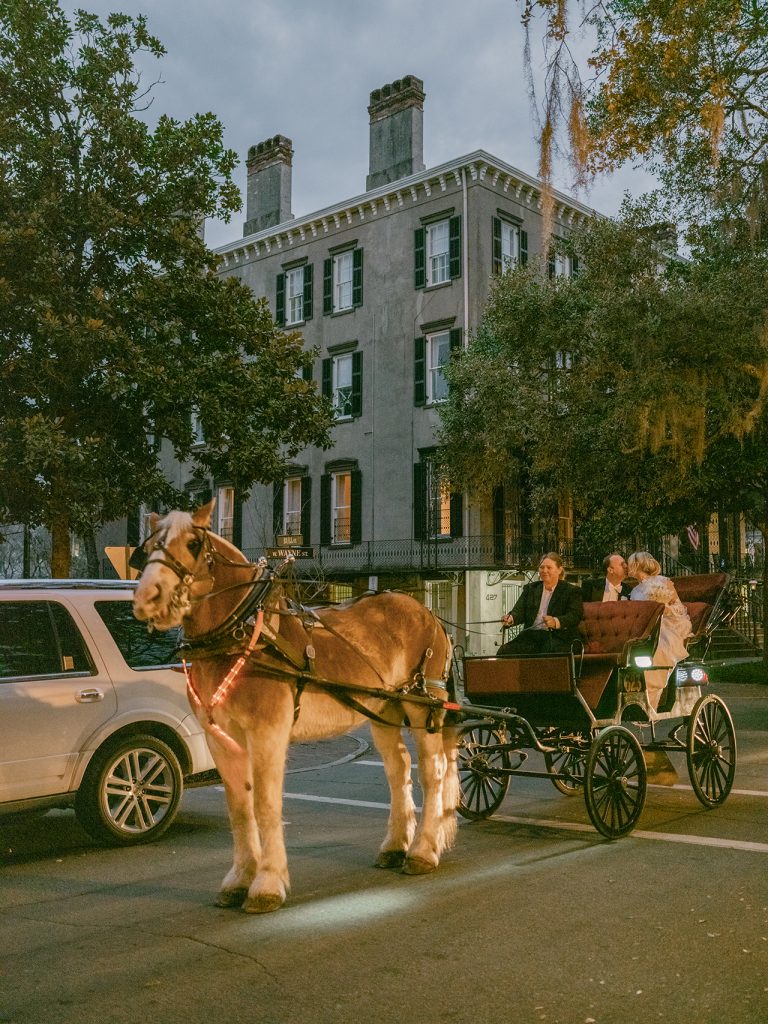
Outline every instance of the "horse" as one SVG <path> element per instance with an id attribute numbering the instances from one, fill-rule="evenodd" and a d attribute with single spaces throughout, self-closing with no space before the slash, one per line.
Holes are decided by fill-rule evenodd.
<path id="1" fill-rule="evenodd" d="M 133 599 L 133 614 L 151 629 L 165 630 L 182 625 L 189 653 L 184 662 L 190 702 L 201 725 L 224 786 L 233 840 L 233 864 L 220 885 L 215 905 L 259 913 L 276 910 L 287 900 L 290 884 L 282 821 L 284 773 L 289 744 L 339 736 L 369 719 L 375 746 L 382 757 L 391 799 L 387 830 L 374 865 L 413 875 L 435 871 L 442 853 L 453 845 L 460 792 L 457 765 L 457 731 L 445 718 L 450 687 L 451 641 L 443 627 L 427 608 L 406 593 L 386 592 L 365 595 L 346 606 L 313 611 L 290 604 L 281 581 L 263 559 L 251 564 L 236 546 L 210 530 L 213 501 L 192 512 L 173 511 L 151 520 L 151 534 L 134 554 L 141 573 Z M 412 793 L 411 758 L 402 733 L 407 725 L 415 740 L 423 802 L 418 824 Z"/>

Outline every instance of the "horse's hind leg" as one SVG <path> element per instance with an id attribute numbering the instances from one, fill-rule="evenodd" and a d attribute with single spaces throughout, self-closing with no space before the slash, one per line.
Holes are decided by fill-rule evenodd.
<path id="1" fill-rule="evenodd" d="M 408 850 L 403 870 L 406 874 L 421 874 L 434 870 L 438 865 L 442 852 L 452 845 L 456 830 L 456 810 L 459 792 L 455 753 L 455 742 L 451 742 L 451 735 L 447 733 L 445 739 L 440 732 L 430 733 L 423 726 L 413 729 L 417 744 L 419 777 L 423 794 L 423 804 L 418 826 L 412 842 Z"/>
<path id="2" fill-rule="evenodd" d="M 402 867 L 414 834 L 416 823 L 415 807 L 412 794 L 411 759 L 399 727 L 372 723 L 372 736 L 375 745 L 382 757 L 390 792 L 390 812 L 387 832 L 375 863 L 378 868 Z"/>

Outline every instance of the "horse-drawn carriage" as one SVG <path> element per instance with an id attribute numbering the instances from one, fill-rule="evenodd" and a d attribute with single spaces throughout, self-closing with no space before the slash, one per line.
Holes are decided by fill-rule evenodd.
<path id="1" fill-rule="evenodd" d="M 451 641 L 443 625 L 413 596 L 389 592 L 365 595 L 345 608 L 310 610 L 287 601 L 279 572 L 262 560 L 252 564 L 233 544 L 209 531 L 212 503 L 192 513 L 174 512 L 153 519 L 152 533 L 130 563 L 143 572 L 134 594 L 134 614 L 156 630 L 183 624 L 186 638 L 185 664 L 190 702 L 204 730 L 225 789 L 234 843 L 233 863 L 219 889 L 217 904 L 257 913 L 277 909 L 285 900 L 290 883 L 282 822 L 282 793 L 288 744 L 338 735 L 369 720 L 390 789 L 390 814 L 375 866 L 417 875 L 434 870 L 456 834 L 456 810 L 469 817 L 486 817 L 502 803 L 511 775 L 519 774 L 531 748 L 544 756 L 546 775 L 564 793 L 583 789 L 591 819 L 602 835 L 615 839 L 634 828 L 646 795 L 646 769 L 639 734 L 651 729 L 645 751 L 685 750 L 696 795 L 709 807 L 723 802 L 733 783 L 736 744 L 730 714 L 720 698 L 702 693 L 707 674 L 699 660 L 681 664 L 658 711 L 645 698 L 643 668 L 651 663 L 662 612 L 660 604 L 639 602 L 587 605 L 579 653 L 541 658 L 463 658 L 464 702 L 458 700 Z M 695 643 L 704 645 L 723 613 L 725 578 L 701 581 Z M 410 752 L 400 732 L 409 727 L 417 750 L 422 802 L 420 817 L 413 801 Z M 666 738 L 656 734 L 659 724 L 681 718 Z"/>
<path id="2" fill-rule="evenodd" d="M 645 802 L 649 763 L 668 767 L 667 779 L 675 775 L 667 754 L 684 752 L 693 792 L 706 808 L 723 804 L 733 785 L 737 747 L 730 713 L 721 698 L 705 691 L 708 678 L 703 661 L 715 628 L 733 614 L 726 606 L 728 575 L 721 574 L 681 577 L 673 582 L 690 615 L 694 633 L 687 642 L 689 655 L 672 673 L 656 708 L 648 701 L 643 671 L 651 667 L 664 607 L 654 601 L 585 602 L 579 642 L 572 653 L 510 657 L 466 657 L 459 659 L 465 698 L 461 716 L 475 719 L 462 726 L 458 757 L 461 788 L 460 814 L 473 819 L 488 817 L 501 806 L 512 776 L 545 777 L 567 796 L 583 791 L 589 817 L 597 830 L 611 840 L 628 834 L 638 821 Z M 527 768 L 530 751 L 543 755 L 544 771 Z"/>

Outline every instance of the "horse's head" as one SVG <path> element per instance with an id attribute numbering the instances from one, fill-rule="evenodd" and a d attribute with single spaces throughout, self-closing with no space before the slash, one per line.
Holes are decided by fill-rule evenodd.
<path id="1" fill-rule="evenodd" d="M 133 564 L 143 571 L 133 598 L 133 615 L 159 630 L 167 630 L 182 623 L 183 619 L 191 613 L 194 600 L 210 592 L 213 585 L 213 546 L 208 532 L 215 500 L 192 512 L 172 511 L 161 517 L 151 516 L 151 534 L 134 554 Z"/>

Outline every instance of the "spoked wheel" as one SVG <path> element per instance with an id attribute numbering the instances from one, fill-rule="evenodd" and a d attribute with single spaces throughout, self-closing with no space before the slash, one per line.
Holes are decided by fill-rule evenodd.
<path id="1" fill-rule="evenodd" d="M 552 783 L 558 791 L 567 796 L 572 796 L 582 791 L 586 760 L 586 751 L 570 749 L 556 752 L 552 754 L 548 753 L 544 755 L 545 763 L 548 773 L 568 773 L 575 778 L 573 780 L 551 777 Z"/>
<path id="2" fill-rule="evenodd" d="M 486 818 L 495 812 L 504 800 L 511 776 L 499 773 L 498 769 L 510 769 L 510 758 L 508 750 L 499 750 L 498 746 L 507 742 L 505 732 L 497 727 L 487 725 L 468 725 L 460 731 L 457 755 L 460 786 L 459 814 L 468 819 L 475 820 Z"/>
<path id="3" fill-rule="evenodd" d="M 729 710 L 719 697 L 710 694 L 701 697 L 694 707 L 688 724 L 687 747 L 687 765 L 692 787 L 699 801 L 706 807 L 714 807 L 724 802 L 730 793 L 734 779 L 736 763 L 736 741 L 734 728 Z"/>
<path id="4" fill-rule="evenodd" d="M 586 806 L 590 819 L 597 830 L 608 839 L 620 838 L 632 831 L 642 811 L 646 799 L 647 779 L 646 768 L 641 746 L 635 735 L 623 726 L 611 726 L 599 734 L 590 748 L 586 761 L 584 789 Z"/>

